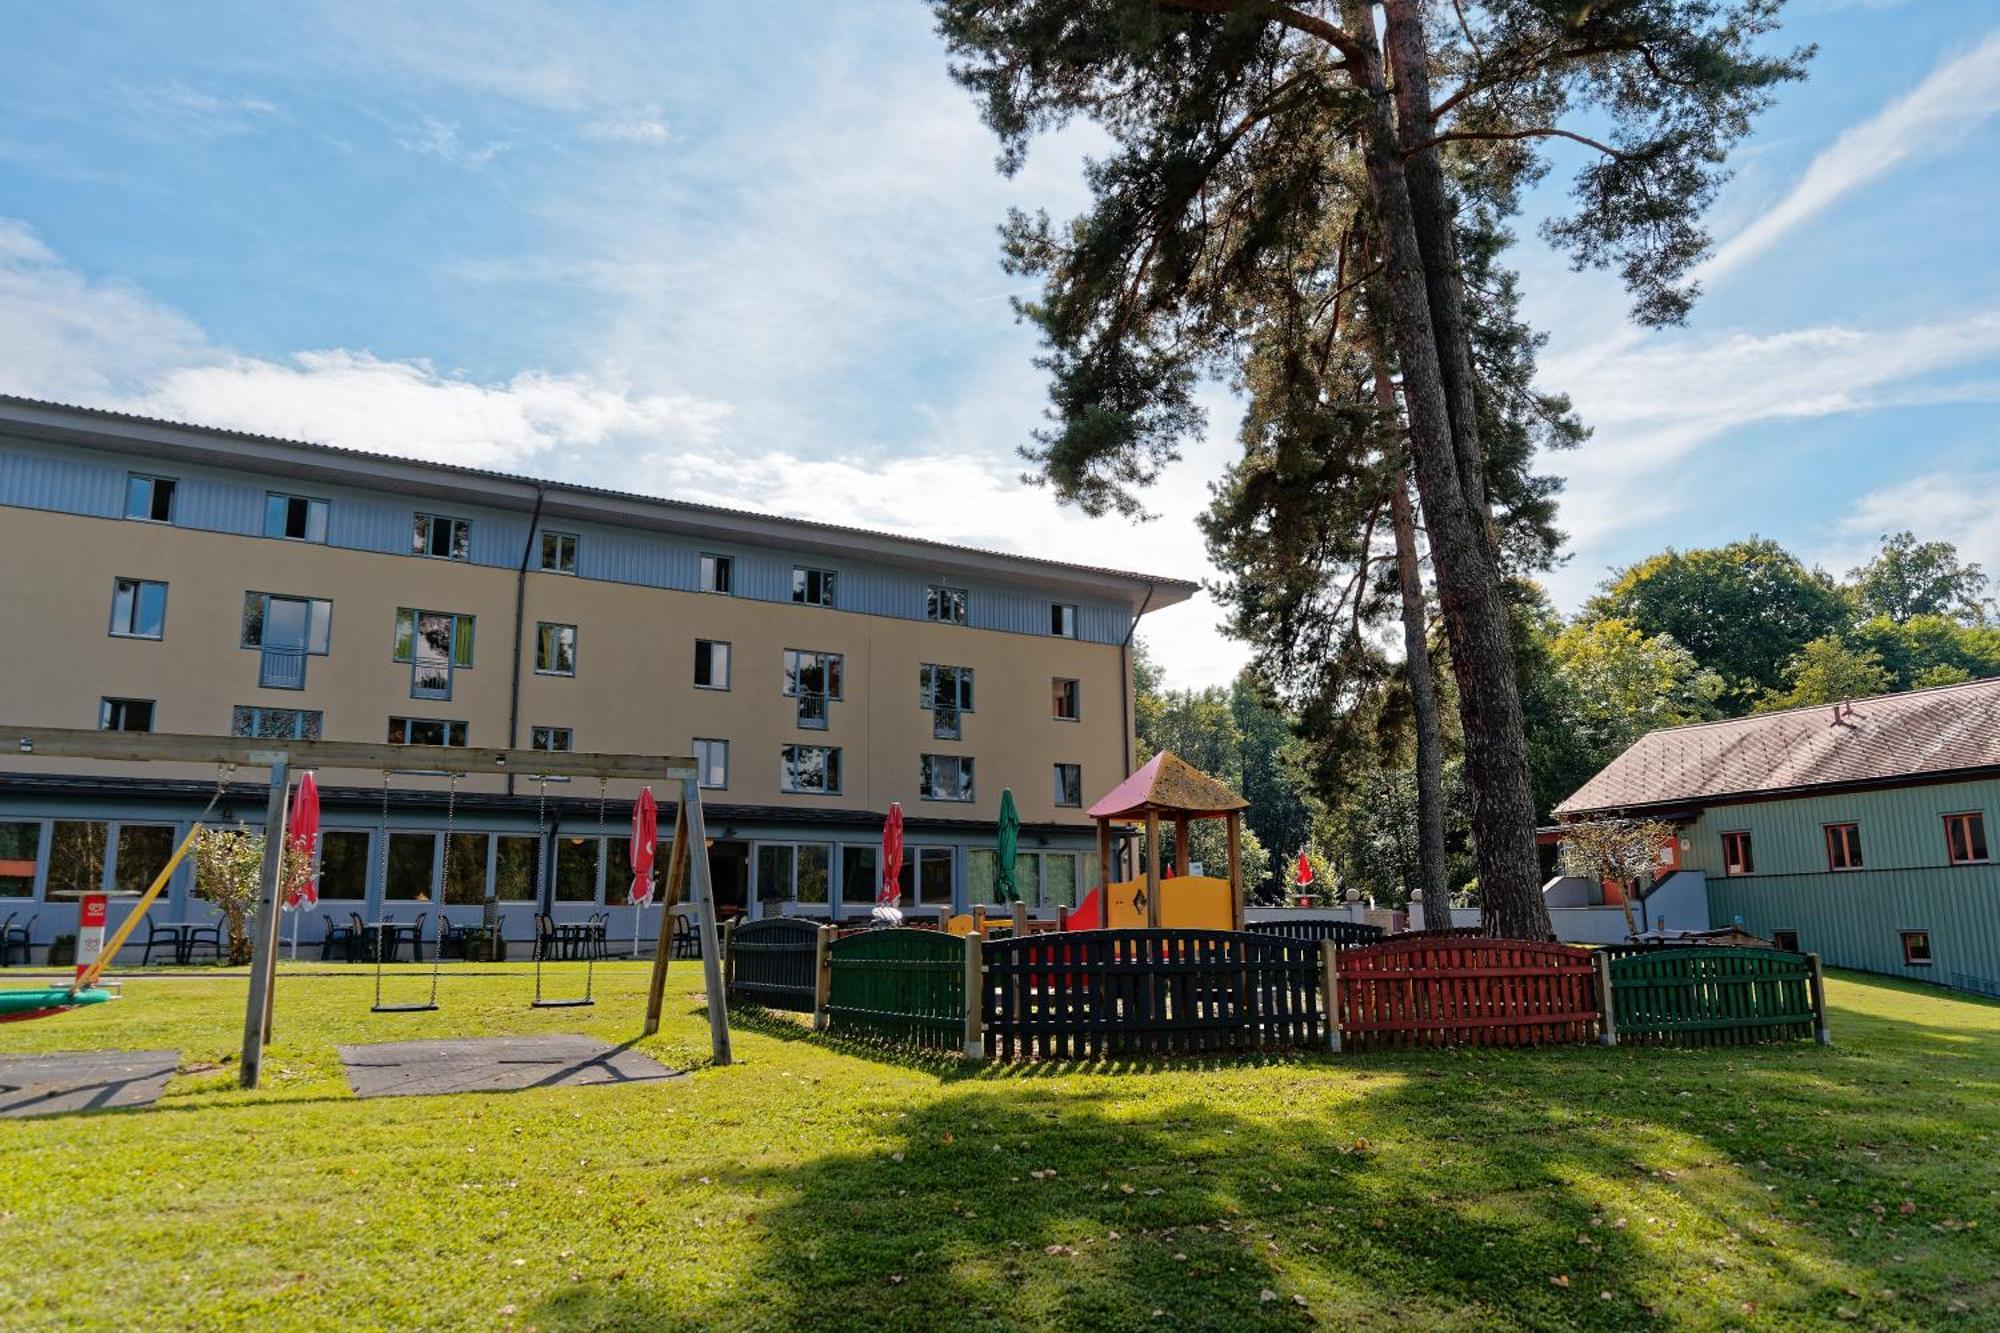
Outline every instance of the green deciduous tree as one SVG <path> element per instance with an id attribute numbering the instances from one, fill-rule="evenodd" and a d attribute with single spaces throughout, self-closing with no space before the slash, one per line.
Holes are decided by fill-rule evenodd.
<path id="1" fill-rule="evenodd" d="M 1758 707 L 1762 711 L 1840 702 L 1889 692 L 1895 677 L 1883 666 L 1878 654 L 1871 649 L 1851 647 L 1841 636 L 1827 635 L 1807 643 L 1786 667 L 1784 688 L 1772 691 Z"/>
<path id="2" fill-rule="evenodd" d="M 1782 685 L 1790 662 L 1809 642 L 1845 628 L 1852 618 L 1852 603 L 1828 575 L 1805 566 L 1775 541 L 1755 537 L 1721 547 L 1680 551 L 1673 548 L 1635 564 L 1615 575 L 1585 609 L 1589 619 L 1621 619 L 1647 637 L 1665 634 L 1693 653 L 1698 663 L 1722 676 L 1730 687 L 1732 711 L 1745 711 L 1759 698 Z"/>
<path id="3" fill-rule="evenodd" d="M 1582 621 L 1561 630 L 1549 645 L 1554 663 L 1575 697 L 1575 715 L 1592 749 L 1607 760 L 1651 730 L 1717 717 L 1725 685 L 1720 676 L 1702 666 L 1689 651 L 1665 633 L 1648 636 L 1621 619 Z"/>
<path id="4" fill-rule="evenodd" d="M 1948 617 L 1969 624 L 1984 623 L 1991 605 L 1986 595 L 1989 580 L 1978 564 L 1963 562 L 1954 544 L 1942 541 L 1919 542 L 1910 530 L 1883 536 L 1881 550 L 1871 561 L 1848 574 L 1863 614 L 1901 621 L 1920 616 Z"/>

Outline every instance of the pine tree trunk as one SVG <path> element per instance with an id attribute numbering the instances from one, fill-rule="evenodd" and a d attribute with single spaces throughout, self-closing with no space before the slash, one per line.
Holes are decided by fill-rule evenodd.
<path id="1" fill-rule="evenodd" d="M 1391 499 L 1392 523 L 1396 546 L 1406 661 L 1405 670 L 1411 697 L 1415 736 L 1419 837 L 1419 875 L 1423 899 L 1423 929 L 1448 929 L 1451 925 L 1450 896 L 1446 882 L 1443 794 L 1443 749 L 1438 699 L 1428 645 L 1426 605 L 1416 546 L 1414 519 L 1405 481 L 1399 473 Z"/>
<path id="2" fill-rule="evenodd" d="M 1366 46 L 1346 57 L 1354 87 L 1368 100 L 1363 148 L 1376 220 L 1385 251 L 1384 282 L 1402 374 L 1414 469 L 1430 543 L 1439 600 L 1459 690 L 1485 928 L 1489 934 L 1539 939 L 1551 933 L 1540 893 L 1523 718 L 1518 691 L 1510 624 L 1482 509 L 1471 503 L 1462 484 L 1416 223 L 1379 56 Z M 1363 0 L 1342 0 L 1354 31 L 1369 31 Z"/>

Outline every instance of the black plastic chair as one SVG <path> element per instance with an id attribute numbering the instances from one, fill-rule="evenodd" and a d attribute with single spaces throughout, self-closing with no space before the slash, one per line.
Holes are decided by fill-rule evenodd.
<path id="1" fill-rule="evenodd" d="M 350 933 L 349 962 L 374 962 L 377 940 L 358 912 L 350 911 Z"/>
<path id="2" fill-rule="evenodd" d="M 148 935 L 142 950 L 141 966 L 150 964 L 152 951 L 156 948 L 164 948 L 169 951 L 175 963 L 183 962 L 181 928 L 147 919 Z"/>
<path id="3" fill-rule="evenodd" d="M 10 913 L 0 928 L 0 966 L 10 966 L 14 952 L 19 951 L 21 961 L 24 966 L 30 965 L 33 932 L 36 916 L 32 914 L 25 926 L 14 926 L 14 921 L 18 913 Z"/>
<path id="4" fill-rule="evenodd" d="M 394 961 L 402 939 L 407 938 L 411 944 L 413 961 L 420 964 L 425 961 L 423 928 L 429 913 L 419 913 L 412 924 L 395 926 L 396 944 L 388 961 Z"/>
<path id="5" fill-rule="evenodd" d="M 213 961 L 220 961 L 222 954 L 221 924 L 217 923 L 204 926 L 193 925 L 182 928 L 180 946 L 177 951 L 177 963 L 191 964 L 196 949 L 206 947 Z"/>
<path id="6" fill-rule="evenodd" d="M 338 957 L 346 961 L 354 961 L 357 942 L 353 927 L 336 925 L 329 914 L 322 913 L 324 931 L 321 943 L 320 961 L 331 961 Z"/>

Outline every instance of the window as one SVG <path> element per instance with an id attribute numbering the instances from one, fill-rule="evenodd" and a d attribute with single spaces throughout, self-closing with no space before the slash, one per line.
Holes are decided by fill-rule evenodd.
<path id="1" fill-rule="evenodd" d="M 126 518 L 163 523 L 172 523 L 177 483 L 175 479 L 137 474 L 130 474 L 128 478 L 125 512 Z"/>
<path id="2" fill-rule="evenodd" d="M 1055 603 L 1051 605 L 1051 618 L 1050 633 L 1057 637 L 1074 639 L 1077 635 L 1077 609 L 1075 605 Z"/>
<path id="3" fill-rule="evenodd" d="M 1772 933 L 1772 939 L 1774 947 L 1780 950 L 1790 952 L 1800 952 L 1798 931 L 1791 929 L 1775 929 Z"/>
<path id="4" fill-rule="evenodd" d="M 531 729 L 531 749 L 548 752 L 570 752 L 573 748 L 573 729 L 565 727 L 536 726 Z"/>
<path id="5" fill-rule="evenodd" d="M 836 574 L 829 570 L 795 567 L 793 571 L 792 599 L 795 603 L 832 608 L 835 604 Z"/>
<path id="6" fill-rule="evenodd" d="M 733 559 L 728 556 L 704 553 L 700 556 L 699 569 L 699 590 L 727 595 L 732 592 Z"/>
<path id="7" fill-rule="evenodd" d="M 576 629 L 574 625 L 537 623 L 535 671 L 539 674 L 573 677 L 576 673 L 575 656 Z"/>
<path id="8" fill-rule="evenodd" d="M 260 650 L 259 685 L 264 688 L 303 689 L 306 684 L 306 658 L 313 655 L 327 655 L 330 650 L 331 601 L 248 591 L 244 600 L 241 647 Z"/>
<path id="9" fill-rule="evenodd" d="M 494 890 L 496 898 L 501 901 L 527 902 L 535 900 L 541 839 L 531 836 L 497 835 L 496 840 L 496 854 L 494 860 Z"/>
<path id="10" fill-rule="evenodd" d="M 801 728 L 824 729 L 828 726 L 829 702 L 842 698 L 842 657 L 838 654 L 808 651 L 785 650 L 782 695 L 797 698 L 797 723 Z"/>
<path id="11" fill-rule="evenodd" d="M 327 536 L 328 501 L 324 500 L 272 492 L 267 494 L 265 508 L 264 535 L 268 537 L 319 543 L 325 543 Z"/>
<path id="12" fill-rule="evenodd" d="M 370 846 L 371 836 L 367 831 L 323 831 L 320 836 L 320 874 L 319 889 L 322 900 L 330 899 L 359 902 L 366 898 L 370 865 Z"/>
<path id="13" fill-rule="evenodd" d="M 120 577 L 114 580 L 114 594 L 109 633 L 113 636 L 159 640 L 163 637 L 165 606 L 168 587 L 167 583 Z"/>
<path id="14" fill-rule="evenodd" d="M 485 833 L 453 833 L 446 839 L 443 902 L 448 905 L 471 905 L 484 903 L 490 838 Z"/>
<path id="15" fill-rule="evenodd" d="M 388 836 L 388 849 L 383 896 L 385 900 L 429 902 L 435 898 L 437 834 L 432 832 L 391 832 Z"/>
<path id="16" fill-rule="evenodd" d="M 1729 831 L 1722 834 L 1722 842 L 1725 871 L 1728 875 L 1749 875 L 1755 871 L 1750 832 L 1744 831 Z"/>
<path id="17" fill-rule="evenodd" d="M 1829 869 L 1837 871 L 1863 868 L 1861 848 L 1857 823 L 1844 823 L 1824 826 Z"/>
<path id="18" fill-rule="evenodd" d="M 769 902 L 783 901 L 822 904 L 828 902 L 830 849 L 826 844 L 765 844 L 757 847 L 757 895 L 760 901 Z"/>
<path id="19" fill-rule="evenodd" d="M 1081 765 L 1073 763 L 1056 763 L 1053 767 L 1054 804 L 1059 807 L 1080 807 L 1082 803 L 1082 778 Z"/>
<path id="20" fill-rule="evenodd" d="M 920 760 L 920 795 L 922 799 L 940 801 L 969 802 L 974 799 L 973 760 L 966 756 L 940 755 L 921 755 Z"/>
<path id="21" fill-rule="evenodd" d="M 962 625 L 967 622 L 967 593 L 965 589 L 931 584 L 927 589 L 926 604 L 926 617 L 935 622 Z"/>
<path id="22" fill-rule="evenodd" d="M 783 746 L 781 753 L 781 791 L 794 794 L 838 794 L 841 789 L 840 774 L 840 749 L 836 747 L 794 744 Z"/>
<path id="23" fill-rule="evenodd" d="M 844 903 L 859 904 L 873 904 L 881 888 L 878 864 L 879 852 L 877 847 L 870 845 L 843 845 L 841 849 L 841 898 Z"/>
<path id="24" fill-rule="evenodd" d="M 718 641 L 696 640 L 695 647 L 694 683 L 697 688 L 725 690 L 730 689 L 730 643 Z"/>
<path id="25" fill-rule="evenodd" d="M 231 732 L 232 736 L 265 739 L 288 739 L 319 740 L 323 730 L 323 714 L 322 710 L 259 707 L 238 705 L 232 709 Z"/>
<path id="26" fill-rule="evenodd" d="M 1052 683 L 1053 707 L 1053 717 L 1057 720 L 1076 721 L 1080 719 L 1080 683 L 1074 679 L 1055 678 Z"/>
<path id="27" fill-rule="evenodd" d="M 40 821 L 0 821 L 0 898 L 32 898 L 41 845 L 42 827 Z"/>
<path id="28" fill-rule="evenodd" d="M 953 904 L 953 871 L 954 851 L 948 847 L 906 848 L 899 872 L 899 884 L 904 902 L 913 901 L 921 905 L 948 906 Z"/>
<path id="29" fill-rule="evenodd" d="M 413 516 L 412 553 L 419 556 L 464 561 L 469 559 L 469 521 L 461 518 L 417 512 Z"/>
<path id="30" fill-rule="evenodd" d="M 404 608 L 398 608 L 392 660 L 412 665 L 411 697 L 450 700 L 456 671 L 474 666 L 475 618 L 469 615 Z"/>
<path id="31" fill-rule="evenodd" d="M 122 698 L 104 697 L 100 704 L 99 729 L 104 731 L 149 732 L 153 730 L 155 701 Z"/>
<path id="32" fill-rule="evenodd" d="M 728 785 L 729 755 L 729 743 L 726 739 L 696 738 L 692 743 L 699 776 L 699 785 L 704 788 L 715 789 L 726 789 Z"/>
<path id="33" fill-rule="evenodd" d="M 968 667 L 923 664 L 920 668 L 920 706 L 932 712 L 934 738 L 958 740 L 961 736 L 961 713 L 973 711 L 973 670 Z"/>
<path id="34" fill-rule="evenodd" d="M 109 825 L 101 821 L 55 820 L 52 824 L 46 887 L 47 896 L 53 897 L 101 891 L 105 867 Z"/>
<path id="35" fill-rule="evenodd" d="M 1990 860 L 1983 821 L 1983 814 L 1978 812 L 1945 815 L 1944 820 L 1949 862 L 1954 865 L 1981 863 Z"/>
<path id="36" fill-rule="evenodd" d="M 136 895 L 143 894 L 167 864 L 178 839 L 174 826 L 124 823 L 119 826 L 113 875 L 116 891 Z"/>
<path id="37" fill-rule="evenodd" d="M 402 717 L 390 717 L 387 738 L 389 744 L 401 744 L 464 747 L 467 743 L 467 725 L 465 721 Z"/>
<path id="38" fill-rule="evenodd" d="M 575 534 L 545 531 L 541 534 L 540 551 L 540 569 L 547 572 L 575 574 L 578 538 Z"/>
<path id="39" fill-rule="evenodd" d="M 600 841 L 593 837 L 567 836 L 558 840 L 556 851 L 556 865 L 554 881 L 554 898 L 562 902 L 595 902 L 597 898 L 598 861 L 601 850 Z"/>
<path id="40" fill-rule="evenodd" d="M 1901 939 L 1904 963 L 1908 966 L 1929 966 L 1933 964 L 1932 948 L 1928 932 L 1923 930 L 1907 930 L 1901 932 Z"/>

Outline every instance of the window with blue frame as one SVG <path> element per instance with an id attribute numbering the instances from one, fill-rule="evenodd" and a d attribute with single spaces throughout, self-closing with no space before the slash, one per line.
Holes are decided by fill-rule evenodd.
<path id="1" fill-rule="evenodd" d="M 464 561 L 469 559 L 469 521 L 462 518 L 421 512 L 413 515 L 412 553 L 419 556 Z"/>
<path id="2" fill-rule="evenodd" d="M 177 483 L 176 479 L 135 473 L 128 475 L 125 509 L 125 518 L 163 523 L 173 523 Z"/>
<path id="3" fill-rule="evenodd" d="M 114 593 L 109 632 L 112 636 L 157 640 L 163 637 L 165 608 L 168 588 L 167 583 L 118 576 L 114 581 Z"/>
<path id="4" fill-rule="evenodd" d="M 474 616 L 409 608 L 398 608 L 393 654 L 394 661 L 412 666 L 411 697 L 416 698 L 449 700 L 452 696 L 455 673 L 457 669 L 469 669 L 473 666 Z"/>
<path id="5" fill-rule="evenodd" d="M 317 543 L 324 543 L 327 539 L 328 501 L 321 499 L 273 492 L 267 494 L 265 508 L 264 535 L 268 537 Z"/>
<path id="6" fill-rule="evenodd" d="M 308 657 L 327 655 L 330 649 L 331 600 L 251 591 L 245 594 L 241 648 L 260 650 L 259 687 L 302 690 L 306 684 Z"/>
<path id="7" fill-rule="evenodd" d="M 232 709 L 231 734 L 240 738 L 321 740 L 323 729 L 323 711 L 314 709 L 265 707 L 254 705 L 237 705 Z"/>

